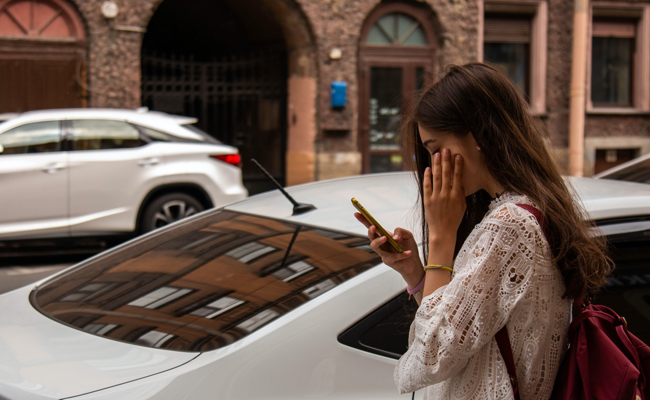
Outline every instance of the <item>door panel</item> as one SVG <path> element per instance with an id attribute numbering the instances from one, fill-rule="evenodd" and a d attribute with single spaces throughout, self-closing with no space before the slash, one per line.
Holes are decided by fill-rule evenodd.
<path id="1" fill-rule="evenodd" d="M 140 202 L 153 184 L 163 183 L 163 158 L 159 150 L 160 143 L 153 142 L 148 144 L 140 139 L 139 132 L 135 127 L 121 121 L 81 120 L 83 121 L 69 121 L 72 132 L 74 150 L 70 152 L 70 209 L 71 231 L 72 236 L 131 231 L 135 228 L 135 221 Z"/>
<path id="2" fill-rule="evenodd" d="M 67 152 L 61 151 L 61 136 L 60 123 L 56 121 L 28 124 L 20 126 L 0 134 L 0 143 L 5 149 L 0 155 L 0 183 L 2 190 L 0 198 L 0 239 L 14 239 L 50 236 L 67 236 L 69 232 L 68 215 L 68 195 L 67 191 L 69 175 Z"/>

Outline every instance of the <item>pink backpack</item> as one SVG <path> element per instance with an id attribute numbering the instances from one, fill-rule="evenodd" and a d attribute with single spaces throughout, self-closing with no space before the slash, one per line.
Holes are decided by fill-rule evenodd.
<path id="1" fill-rule="evenodd" d="M 556 378 L 551 400 L 650 400 L 650 388 L 646 383 L 646 377 L 650 375 L 650 348 L 628 330 L 626 321 L 607 306 L 591 304 L 588 300 L 583 303 L 582 299 L 575 299 L 574 308 L 581 310 L 570 325 L 568 334 L 569 348 L 561 365 Z M 505 325 L 495 336 L 510 375 L 515 399 L 520 400 L 514 360 L 507 330 Z M 517 205 L 532 213 L 544 229 L 541 213 L 536 208 L 523 204 Z"/>

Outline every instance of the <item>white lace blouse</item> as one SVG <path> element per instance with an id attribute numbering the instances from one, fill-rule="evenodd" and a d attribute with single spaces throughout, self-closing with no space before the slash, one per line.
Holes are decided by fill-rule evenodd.
<path id="1" fill-rule="evenodd" d="M 393 375 L 400 393 L 407 393 L 426 387 L 424 399 L 513 399 L 512 389 L 505 365 L 494 336 L 505 324 L 509 333 L 515 361 L 521 396 L 524 400 L 550 399 L 555 377 L 566 348 L 567 332 L 571 319 L 571 300 L 561 298 L 565 288 L 561 273 L 553 263 L 549 246 L 535 217 L 517 204 L 535 205 L 526 196 L 506 193 L 493 201 L 485 218 L 477 225 L 463 245 L 454 263 L 454 270 L 451 282 L 423 299 L 411 326 L 408 350 L 400 359 Z"/>

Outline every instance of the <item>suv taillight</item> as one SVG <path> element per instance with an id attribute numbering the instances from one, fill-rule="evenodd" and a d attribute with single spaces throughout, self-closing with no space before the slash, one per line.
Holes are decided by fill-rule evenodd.
<path id="1" fill-rule="evenodd" d="M 242 168 L 241 167 L 241 156 L 238 154 L 227 154 L 223 155 L 213 155 L 212 157 L 219 160 L 227 163 L 234 166 Z"/>

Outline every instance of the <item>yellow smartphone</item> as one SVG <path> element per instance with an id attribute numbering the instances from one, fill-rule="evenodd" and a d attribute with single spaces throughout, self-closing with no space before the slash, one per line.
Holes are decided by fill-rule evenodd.
<path id="1" fill-rule="evenodd" d="M 376 220 L 372 216 L 354 197 L 350 200 L 354 206 L 366 219 L 369 222 L 376 227 L 380 234 L 386 237 L 388 242 L 399 253 L 403 252 L 403 250 L 400 246 Z"/>

